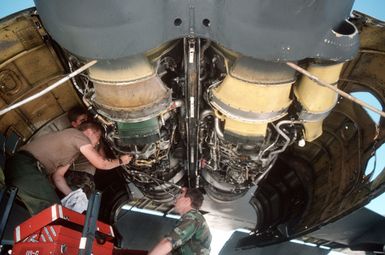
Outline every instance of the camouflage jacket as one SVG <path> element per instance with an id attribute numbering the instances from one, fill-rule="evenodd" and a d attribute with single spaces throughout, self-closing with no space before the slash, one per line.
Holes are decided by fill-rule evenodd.
<path id="1" fill-rule="evenodd" d="M 177 225 L 170 234 L 166 237 L 172 244 L 173 250 L 173 254 L 180 254 L 187 255 L 194 254 L 208 255 L 210 252 L 211 234 L 207 224 L 204 218 L 201 213 L 197 210 L 193 209 L 188 212 L 182 216 Z"/>

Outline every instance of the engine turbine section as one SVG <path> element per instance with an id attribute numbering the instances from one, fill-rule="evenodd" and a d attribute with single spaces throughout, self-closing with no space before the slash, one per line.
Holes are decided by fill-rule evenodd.
<path id="1" fill-rule="evenodd" d="M 110 145 L 117 151 L 123 153 L 130 153 L 135 155 L 135 159 L 131 166 L 126 169 L 126 177 L 140 188 L 144 194 L 158 201 L 170 201 L 178 191 L 172 184 L 178 183 L 182 179 L 184 172 L 180 166 L 181 162 L 170 153 L 171 148 L 175 141 L 175 132 L 177 123 L 175 120 L 176 108 L 181 106 L 181 102 L 172 102 L 171 89 L 165 86 L 150 61 L 143 55 L 137 55 L 132 57 L 115 60 L 101 61 L 89 70 L 89 78 L 93 83 L 95 93 L 89 97 L 98 113 L 114 123 L 114 128 L 109 130 L 107 135 Z"/>
<path id="2" fill-rule="evenodd" d="M 208 89 L 208 102 L 214 110 L 211 114 L 202 114 L 201 129 L 203 154 L 202 175 L 207 184 L 206 190 L 212 198 L 221 201 L 225 201 L 237 199 L 260 180 L 274 163 L 278 155 L 295 139 L 297 130 L 292 122 L 291 128 L 281 129 L 290 122 L 284 121 L 273 123 L 287 115 L 289 107 L 292 102 L 290 97 L 292 86 L 295 81 L 295 72 L 285 65 L 280 63 L 267 62 L 247 57 L 240 57 L 234 63 L 229 73 L 221 83 Z M 206 127 L 216 127 L 208 131 Z"/>

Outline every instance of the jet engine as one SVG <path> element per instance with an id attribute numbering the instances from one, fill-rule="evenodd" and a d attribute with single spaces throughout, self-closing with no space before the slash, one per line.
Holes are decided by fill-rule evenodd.
<path id="1" fill-rule="evenodd" d="M 261 60 L 244 56 L 203 39 L 203 48 L 199 62 L 200 75 L 199 80 L 200 88 L 196 100 L 197 105 L 193 107 L 186 96 L 188 91 L 184 70 L 185 66 L 184 59 L 176 56 L 183 56 L 186 46 L 181 39 L 143 54 L 117 60 L 101 61 L 91 68 L 87 75 L 77 82 L 85 103 L 105 124 L 109 145 L 118 153 L 130 153 L 136 156 L 135 161 L 127 172 L 127 178 L 132 179 L 144 192 L 148 196 L 159 201 L 169 201 L 177 190 L 176 185 L 181 182 L 185 174 L 186 163 L 184 157 L 188 146 L 183 142 L 187 139 L 186 106 L 198 108 L 190 110 L 190 114 L 196 110 L 199 117 L 197 121 L 197 171 L 209 196 L 218 201 L 229 201 L 239 198 L 266 175 L 281 153 L 290 145 L 297 142 L 303 145 L 308 141 L 312 141 L 322 134 L 322 121 L 336 104 L 337 93 L 321 87 L 305 77 L 298 79 L 295 71 L 283 63 Z M 309 61 L 303 64 L 321 78 L 334 84 L 338 79 L 343 63 L 316 63 Z M 74 67 L 80 61 L 68 51 L 69 66 Z"/>
<path id="2" fill-rule="evenodd" d="M 224 206 L 236 202 L 254 187 L 250 202 L 257 212 L 256 227 L 252 242 L 264 245 L 298 235 L 345 214 L 364 203 L 385 187 L 383 179 L 371 183 L 365 173 L 365 168 L 374 151 L 385 141 L 384 118 L 377 127 L 362 107 L 339 95 L 364 90 L 376 96 L 384 108 L 384 72 L 383 23 L 356 13 L 349 17 L 354 0 L 308 0 L 294 1 L 272 0 L 161 1 L 75 0 L 35 0 L 36 8 L 0 20 L 0 38 L 4 49 L 0 55 L 0 104 L 5 107 L 46 87 L 53 82 L 91 62 L 95 64 L 49 94 L 1 116 L 0 131 L 19 135 L 26 140 L 45 126 L 55 130 L 66 127 L 57 120 L 74 105 L 83 104 L 104 129 L 104 139 L 111 154 L 133 154 L 131 165 L 120 167 L 109 185 L 125 180 L 109 193 L 123 194 L 122 202 L 127 200 L 126 183 L 133 183 L 150 201 L 169 206 L 183 185 L 202 188 L 211 200 Z"/>
<path id="3" fill-rule="evenodd" d="M 63 47 L 68 66 L 73 70 L 89 59 L 97 59 L 98 63 L 89 69 L 86 75 L 73 79 L 84 102 L 105 126 L 107 140 L 114 153 L 130 153 L 136 156 L 133 164 L 126 169 L 126 178 L 136 184 L 147 196 L 159 201 L 170 201 L 177 192 L 177 186 L 187 180 L 192 186 L 204 186 L 209 196 L 218 201 L 230 201 L 241 197 L 251 187 L 257 185 L 268 173 L 281 153 L 294 143 L 304 144 L 314 140 L 322 134 L 322 122 L 337 103 L 337 94 L 300 75 L 284 63 L 285 60 L 302 60 L 299 64 L 322 79 L 335 85 L 338 80 L 343 63 L 351 57 L 356 48 L 356 30 L 352 24 L 333 16 L 334 30 L 330 30 L 329 24 L 323 27 L 325 35 L 322 39 L 327 44 L 314 48 L 306 47 L 308 58 L 304 58 L 298 48 L 290 36 L 283 42 L 281 48 L 271 47 L 268 52 L 256 51 L 233 41 L 234 37 L 206 30 L 211 26 L 210 19 L 203 19 L 201 24 L 185 24 L 181 18 L 175 18 L 170 31 L 164 31 L 164 39 L 136 41 L 134 34 L 139 37 L 138 28 L 156 24 L 153 16 L 147 20 L 138 18 L 139 26 L 132 27 L 132 23 L 123 17 L 136 17 L 134 10 L 115 2 L 108 7 L 104 6 L 102 1 L 92 3 L 92 15 L 78 17 L 77 21 L 73 19 L 73 9 L 80 15 L 83 7 L 74 2 L 64 4 L 58 1 L 47 4 L 36 0 L 36 5 L 50 35 Z M 104 23 L 112 28 L 92 25 L 98 12 L 104 9 L 112 14 L 128 12 L 124 15 L 112 17 L 101 13 Z M 160 7 L 138 2 L 135 6 L 138 12 L 144 10 L 149 15 Z M 182 31 L 196 32 L 203 35 L 181 38 Z M 126 44 L 120 36 L 128 31 L 130 36 Z M 257 27 L 251 33 L 262 33 L 266 27 Z M 60 19 L 52 15 L 60 6 L 61 10 Z M 76 36 L 76 41 L 67 40 L 72 36 Z M 292 19 L 293 25 L 303 25 Z M 268 33 L 272 40 L 277 35 Z M 152 36 L 162 36 L 156 32 Z M 107 40 L 106 35 L 114 36 Z M 276 25 L 272 22 L 267 27 Z M 214 26 L 215 32 L 220 27 Z M 248 36 L 253 41 L 255 36 Z M 236 33 L 244 33 L 238 29 Z M 278 33 L 285 33 L 278 29 Z"/>

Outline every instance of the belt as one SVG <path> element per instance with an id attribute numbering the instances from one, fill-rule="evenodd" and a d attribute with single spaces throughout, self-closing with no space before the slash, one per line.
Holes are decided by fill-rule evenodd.
<path id="1" fill-rule="evenodd" d="M 44 168 L 44 167 L 41 162 L 37 159 L 36 159 L 34 155 L 28 151 L 24 150 L 20 150 L 19 152 L 18 150 L 18 153 L 35 160 L 36 161 L 36 165 L 38 169 L 41 173 L 45 173 Z"/>

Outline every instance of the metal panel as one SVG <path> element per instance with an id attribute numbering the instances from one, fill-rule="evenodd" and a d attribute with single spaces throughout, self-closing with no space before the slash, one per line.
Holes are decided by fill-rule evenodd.
<path id="1" fill-rule="evenodd" d="M 364 244 L 385 244 L 385 236 L 383 232 L 385 228 L 385 219 L 384 217 L 365 208 L 362 208 L 337 221 L 327 225 L 316 231 L 308 235 L 311 237 L 334 242 L 348 246 L 356 246 Z"/>
<path id="2" fill-rule="evenodd" d="M 315 255 L 325 255 L 329 253 L 329 250 L 321 249 L 317 247 L 312 247 L 294 243 L 289 242 L 285 242 L 280 244 L 268 246 L 268 247 L 248 249 L 243 250 L 235 248 L 239 240 L 248 236 L 246 233 L 235 231 L 228 241 L 227 241 L 225 245 L 221 250 L 219 254 L 222 255 L 289 255 L 293 254 L 300 255 L 306 255 L 310 254 Z"/>
<path id="3" fill-rule="evenodd" d="M 112 59 L 138 54 L 156 47 L 165 42 L 186 36 L 207 38 L 244 55 L 266 60 L 274 60 L 279 61 L 303 59 L 309 57 L 338 60 L 345 60 L 353 57 L 359 46 L 358 36 L 354 27 L 344 21 L 349 15 L 354 0 L 293 0 L 289 1 L 283 0 L 199 0 L 167 0 L 163 1 L 153 0 L 139 0 L 129 1 L 117 0 L 107 1 L 101 0 L 67 1 L 55 0 L 49 1 L 35 0 L 36 6 L 44 24 L 51 36 L 62 46 L 73 53 L 85 58 Z"/>
<path id="4" fill-rule="evenodd" d="M 131 211 L 122 210 L 118 217 L 118 221 L 115 226 L 116 226 L 119 233 L 122 237 L 122 241 L 121 244 L 122 248 L 136 249 L 147 250 L 151 249 L 160 239 L 170 231 L 176 223 L 175 219 L 150 215 Z"/>
<path id="5" fill-rule="evenodd" d="M 2 108 L 34 94 L 47 87 L 55 81 L 61 78 L 65 71 L 60 62 L 54 50 L 49 43 L 43 41 L 43 37 L 45 32 L 34 15 L 30 13 L 34 10 L 28 10 L 1 20 L 0 25 L 0 108 Z M 0 132 L 4 133 L 11 128 L 13 129 L 24 138 L 28 138 L 31 134 L 47 122 L 67 111 L 72 107 L 80 102 L 72 86 L 70 81 L 50 93 L 27 104 L 0 117 Z"/>

